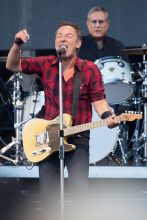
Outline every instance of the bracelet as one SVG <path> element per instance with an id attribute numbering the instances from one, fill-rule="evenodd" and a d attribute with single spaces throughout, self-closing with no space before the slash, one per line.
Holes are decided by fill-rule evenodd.
<path id="1" fill-rule="evenodd" d="M 16 38 L 14 42 L 16 43 L 14 44 L 21 45 L 24 43 L 21 39 L 17 38 Z"/>
<path id="2" fill-rule="evenodd" d="M 101 119 L 105 119 L 113 115 L 112 114 L 110 111 L 106 111 L 102 113 L 101 118 Z"/>

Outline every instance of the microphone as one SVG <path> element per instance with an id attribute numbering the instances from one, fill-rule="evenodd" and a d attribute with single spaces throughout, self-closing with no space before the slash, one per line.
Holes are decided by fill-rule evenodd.
<path id="1" fill-rule="evenodd" d="M 65 54 L 67 50 L 67 46 L 63 45 L 62 44 L 58 50 L 57 49 L 57 54 L 62 55 L 60 54 Z"/>

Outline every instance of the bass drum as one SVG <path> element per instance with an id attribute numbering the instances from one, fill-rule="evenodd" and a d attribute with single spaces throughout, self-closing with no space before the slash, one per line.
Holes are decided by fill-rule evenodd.
<path id="1" fill-rule="evenodd" d="M 121 58 L 119 57 L 105 57 L 95 61 L 95 63 L 101 71 L 105 87 L 106 98 L 109 104 L 112 105 L 119 104 L 125 101 L 131 97 L 133 93 L 133 89 L 131 72 L 131 68 L 129 64 Z"/>
<path id="2" fill-rule="evenodd" d="M 41 109 L 41 108 L 44 104 L 45 99 L 44 98 L 44 92 L 42 91 L 38 92 L 34 92 L 33 94 L 26 97 L 24 102 L 23 115 L 23 120 L 27 120 L 27 119 L 35 117 L 35 116 Z"/>
<path id="3" fill-rule="evenodd" d="M 94 164 L 99 161 L 106 157 L 110 153 L 111 153 L 116 146 L 117 144 L 117 140 L 119 133 L 119 128 L 117 127 L 110 129 L 106 126 L 101 126 L 103 127 L 100 127 L 93 129 L 90 130 L 90 164 Z M 94 110 L 93 108 L 93 114 L 92 121 L 96 121 L 101 119 L 100 118 Z"/>

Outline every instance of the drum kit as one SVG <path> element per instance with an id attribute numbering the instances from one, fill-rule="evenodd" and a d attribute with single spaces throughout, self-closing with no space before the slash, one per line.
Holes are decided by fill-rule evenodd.
<path id="1" fill-rule="evenodd" d="M 147 62 L 146 58 L 147 52 L 147 46 L 145 45 L 141 48 L 135 48 L 123 50 L 122 54 L 127 56 L 136 55 L 142 56 L 142 63 L 140 68 L 134 68 L 134 66 L 120 57 L 104 57 L 95 61 L 95 63 L 101 71 L 104 83 L 107 100 L 110 105 L 116 114 L 117 115 L 127 110 L 129 112 L 143 112 L 144 117 L 140 122 L 140 120 L 133 122 L 122 122 L 118 128 L 110 129 L 104 127 L 98 130 L 91 130 L 91 137 L 90 160 L 90 165 L 122 165 L 126 166 L 128 165 L 139 166 L 146 165 L 147 159 L 147 143 L 146 139 L 147 135 Z M 93 111 L 93 121 L 96 121 L 97 115 Z"/>
<path id="2" fill-rule="evenodd" d="M 138 120 L 134 122 L 122 122 L 119 127 L 111 129 L 105 127 L 101 127 L 97 129 L 92 129 L 90 137 L 90 165 L 109 165 L 128 166 L 126 165 L 140 166 L 146 164 L 147 160 L 147 143 L 146 139 L 147 133 L 147 63 L 146 59 L 147 51 L 147 47 L 143 46 L 142 48 L 136 48 L 123 50 L 122 53 L 127 56 L 132 55 L 137 55 L 142 56 L 142 64 L 140 68 L 133 70 L 133 66 L 120 57 L 104 57 L 95 61 L 95 63 L 101 71 L 105 87 L 106 95 L 108 102 L 117 115 L 118 115 L 126 110 L 129 111 L 141 112 L 142 110 L 144 116 L 142 120 Z M 12 142 L 6 145 L 0 149 L 0 157 L 7 161 L 16 165 L 23 164 L 27 161 L 23 152 L 22 139 L 22 130 L 24 123 L 33 118 L 34 118 L 44 104 L 44 91 L 33 91 L 27 96 L 22 95 L 21 83 L 23 79 L 21 73 L 14 73 L 6 83 L 6 86 L 9 87 L 9 81 L 13 87 L 11 92 L 12 102 L 14 109 L 14 120 L 15 138 L 12 138 Z M 12 147 L 15 148 L 15 155 L 13 160 L 8 156 L 4 156 L 5 152 L 9 151 Z M 93 121 L 96 121 L 98 118 L 97 114 L 93 110 Z M 0 58 L 0 62 L 4 62 L 5 58 Z"/>

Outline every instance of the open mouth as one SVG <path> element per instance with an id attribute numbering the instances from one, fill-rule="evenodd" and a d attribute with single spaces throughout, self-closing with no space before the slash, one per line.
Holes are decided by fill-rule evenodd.
<path id="1" fill-rule="evenodd" d="M 67 50 L 68 47 L 65 45 L 60 45 L 58 50 L 57 51 L 58 56 L 59 55 L 63 55 L 66 54 Z"/>
<path id="2" fill-rule="evenodd" d="M 59 50 L 61 48 L 65 48 L 67 51 L 68 47 L 67 45 L 63 45 L 63 44 L 59 46 Z"/>

